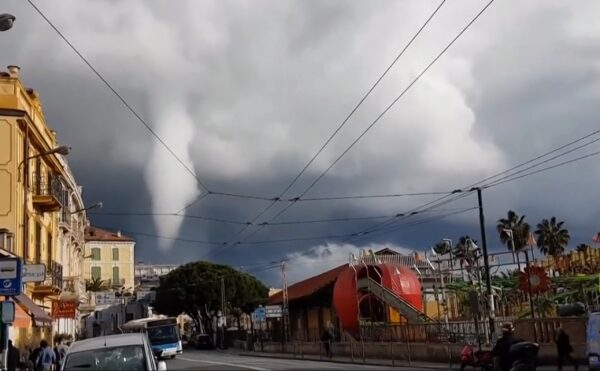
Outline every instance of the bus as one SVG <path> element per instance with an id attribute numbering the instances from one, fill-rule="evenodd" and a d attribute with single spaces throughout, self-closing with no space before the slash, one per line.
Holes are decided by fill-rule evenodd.
<path id="1" fill-rule="evenodd" d="M 146 333 L 154 350 L 159 349 L 162 351 L 161 358 L 175 358 L 175 356 L 182 353 L 182 343 L 178 328 L 177 318 L 156 319 L 152 318 L 147 318 L 143 319 L 133 320 L 124 324 L 121 329 L 125 333 Z"/>

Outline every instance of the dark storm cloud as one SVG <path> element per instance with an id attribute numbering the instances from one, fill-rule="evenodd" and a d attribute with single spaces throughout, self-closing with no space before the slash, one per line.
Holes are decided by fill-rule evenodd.
<path id="1" fill-rule="evenodd" d="M 423 2 L 273 1 L 200 2 L 117 1 L 64 1 L 39 5 L 191 169 L 213 190 L 274 197 L 280 194 L 437 5 Z M 600 92 L 599 27 L 593 15 L 599 11 L 597 2 L 557 2 L 526 1 L 519 4 L 498 1 L 365 138 L 310 191 L 310 196 L 392 193 L 450 190 L 464 186 L 598 128 L 596 98 Z M 17 15 L 15 28 L 1 35 L 2 64 L 20 64 L 25 83 L 40 92 L 49 124 L 58 131 L 61 142 L 74 147 L 69 160 L 89 202 L 104 201 L 104 212 L 175 212 L 198 196 L 202 188 L 156 141 L 25 2 L 4 1 L 2 11 Z M 510 207 L 528 216 L 530 223 L 554 215 L 567 221 L 575 244 L 587 241 L 598 228 L 600 213 L 592 201 L 600 178 L 596 162 L 592 159 L 484 192 L 488 239 L 492 249 L 501 249 L 493 225 Z M 240 266 L 290 258 L 290 278 L 297 278 L 343 263 L 357 246 L 344 244 L 344 239 L 239 245 L 209 245 L 137 236 L 137 260 L 173 263 L 208 257 Z M 445 5 L 426 31 L 308 171 L 284 197 L 296 197 L 343 151 L 479 9 L 470 2 L 454 2 Z M 220 242 L 251 241 L 351 234 L 375 224 L 380 220 L 280 226 L 268 226 L 246 239 L 257 227 L 253 225 L 237 236 L 242 226 L 168 216 L 92 216 L 95 224 L 170 237 Z M 391 246 L 420 251 L 443 237 L 478 236 L 477 214 L 473 211 L 359 241 L 358 248 Z M 435 198 L 429 197 L 298 203 L 276 221 L 387 215 L 403 212 Z M 247 222 L 269 202 L 209 196 L 186 213 Z M 256 221 L 268 222 L 286 205 L 281 202 Z M 464 208 L 476 205 L 471 196 L 443 208 Z M 277 270 L 263 270 L 256 273 L 277 285 Z"/>

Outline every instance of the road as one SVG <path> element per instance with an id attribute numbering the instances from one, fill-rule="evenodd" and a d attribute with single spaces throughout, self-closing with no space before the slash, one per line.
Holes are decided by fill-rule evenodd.
<path id="1" fill-rule="evenodd" d="M 222 353 L 211 351 L 185 350 L 184 354 L 172 360 L 167 360 L 167 367 L 169 371 L 180 370 L 240 370 L 249 371 L 295 370 L 387 370 L 422 371 L 431 369 L 425 369 L 397 367 L 372 366 L 313 361 L 277 359 L 261 357 L 252 357 L 242 356 L 232 353 Z"/>

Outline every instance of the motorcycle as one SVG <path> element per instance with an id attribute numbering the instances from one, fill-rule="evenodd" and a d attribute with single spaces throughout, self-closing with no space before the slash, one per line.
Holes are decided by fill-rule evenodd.
<path id="1" fill-rule="evenodd" d="M 539 350 L 539 344 L 532 342 L 524 341 L 515 344 L 511 346 L 510 351 L 510 357 L 514 360 L 510 371 L 536 371 L 537 358 Z"/>
<path id="2" fill-rule="evenodd" d="M 493 371 L 493 355 L 492 351 L 475 351 L 474 345 L 468 344 L 461 350 L 461 365 L 460 370 L 464 371 L 467 366 L 475 368 L 479 368 L 483 371 Z"/>

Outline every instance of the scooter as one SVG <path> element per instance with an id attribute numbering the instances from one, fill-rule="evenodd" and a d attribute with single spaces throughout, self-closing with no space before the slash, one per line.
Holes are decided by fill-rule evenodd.
<path id="1" fill-rule="evenodd" d="M 461 365 L 460 370 L 463 371 L 468 366 L 475 368 L 479 368 L 483 371 L 493 371 L 493 355 L 492 351 L 475 351 L 473 344 L 468 344 L 461 350 Z"/>
<path id="2" fill-rule="evenodd" d="M 510 351 L 510 357 L 514 360 L 510 371 L 536 371 L 537 358 L 539 350 L 539 344 L 532 342 L 524 341 L 515 344 L 511 346 Z"/>

